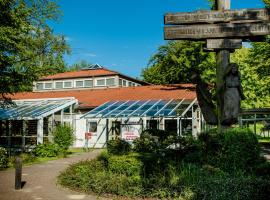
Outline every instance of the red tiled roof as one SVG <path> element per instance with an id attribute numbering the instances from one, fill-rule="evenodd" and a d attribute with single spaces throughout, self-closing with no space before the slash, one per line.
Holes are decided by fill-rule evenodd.
<path id="1" fill-rule="evenodd" d="M 170 99 L 183 99 L 192 100 L 196 98 L 195 86 L 191 84 L 180 84 L 176 85 L 165 86 L 155 85 L 148 86 L 128 87 L 117 88 L 99 89 L 80 90 L 64 91 L 60 91 L 38 92 L 32 92 L 18 93 L 10 97 L 13 99 L 31 99 L 48 98 L 75 97 L 79 102 L 81 108 L 96 107 L 104 103 L 109 101 L 120 100 L 145 100 Z"/>
<path id="2" fill-rule="evenodd" d="M 93 69 L 89 70 L 84 70 L 68 72 L 60 73 L 41 78 L 40 80 L 44 80 L 59 79 L 76 78 L 90 77 L 99 76 L 105 76 L 114 75 L 118 75 L 119 73 L 105 69 Z"/>

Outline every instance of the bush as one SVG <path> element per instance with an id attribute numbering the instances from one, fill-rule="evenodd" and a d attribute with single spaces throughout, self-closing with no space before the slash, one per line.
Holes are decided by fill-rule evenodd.
<path id="1" fill-rule="evenodd" d="M 139 160 L 138 155 L 134 154 L 130 154 L 132 155 L 116 156 L 110 156 L 108 159 L 108 170 L 111 172 L 119 174 L 123 174 L 129 176 L 140 176 L 142 169 L 142 162 Z"/>
<path id="2" fill-rule="evenodd" d="M 120 195 L 131 196 L 135 196 L 140 195 L 142 190 L 142 186 L 140 180 L 140 176 L 131 176 L 129 177 L 124 174 L 112 173 L 105 168 L 102 161 L 98 160 L 93 160 L 89 161 L 85 161 L 77 163 L 72 165 L 67 169 L 59 175 L 58 179 L 59 183 L 69 188 L 79 190 L 85 192 L 94 192 L 98 194 L 103 194 L 108 193 Z"/>
<path id="3" fill-rule="evenodd" d="M 66 153 L 70 146 L 72 145 L 75 138 L 73 133 L 74 133 L 73 129 L 68 125 L 64 125 L 66 124 L 57 126 L 53 132 L 54 139 L 54 143 L 56 143 L 63 151 L 63 153 Z"/>
<path id="4" fill-rule="evenodd" d="M 118 139 L 114 139 L 116 140 L 111 140 L 107 142 L 107 149 L 109 154 L 120 155 L 126 154 L 130 152 L 131 150 L 131 145 L 127 142 L 124 140 Z"/>
<path id="5" fill-rule="evenodd" d="M 54 157 L 58 156 L 61 151 L 61 150 L 58 144 L 50 143 L 43 143 L 45 144 L 40 144 L 33 149 L 32 154 L 39 157 Z"/>
<path id="6" fill-rule="evenodd" d="M 8 167 L 8 154 L 5 148 L 0 147 L 0 169 L 3 169 Z"/>
<path id="7" fill-rule="evenodd" d="M 249 129 L 230 129 L 224 133 L 220 134 L 214 131 L 206 133 L 204 133 L 199 136 L 200 146 L 203 156 L 204 162 L 214 166 L 219 167 L 224 170 L 228 172 L 232 172 L 238 169 L 245 171 L 252 171 L 261 160 L 260 153 L 260 147 L 256 135 L 252 133 Z"/>

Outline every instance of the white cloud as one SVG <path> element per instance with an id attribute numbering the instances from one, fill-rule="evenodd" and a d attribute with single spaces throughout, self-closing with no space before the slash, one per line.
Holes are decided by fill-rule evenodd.
<path id="1" fill-rule="evenodd" d="M 83 56 L 90 57 L 96 57 L 97 55 L 93 53 L 83 53 Z"/>

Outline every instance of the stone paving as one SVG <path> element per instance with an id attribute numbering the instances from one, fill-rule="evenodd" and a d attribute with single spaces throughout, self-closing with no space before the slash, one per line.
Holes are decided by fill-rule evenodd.
<path id="1" fill-rule="evenodd" d="M 77 162 L 81 160 L 92 159 L 96 157 L 102 151 L 98 150 L 95 150 L 90 152 L 77 154 L 73 156 L 40 164 L 36 164 L 29 166 L 23 166 L 22 181 L 25 181 L 25 184 L 21 190 L 14 190 L 15 174 L 14 169 L 4 171 L 0 171 L 0 200 L 85 200 L 104 199 L 104 198 L 88 195 L 82 194 L 65 189 L 56 184 L 56 178 L 60 171 L 64 170 L 66 168 L 71 164 Z"/>

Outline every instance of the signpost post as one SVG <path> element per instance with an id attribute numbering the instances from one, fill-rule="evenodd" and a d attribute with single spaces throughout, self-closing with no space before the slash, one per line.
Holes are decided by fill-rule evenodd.
<path id="1" fill-rule="evenodd" d="M 262 36 L 270 35 L 270 9 L 252 9 L 230 10 L 230 0 L 216 0 L 217 5 L 216 6 L 217 10 L 211 11 L 205 11 L 177 13 L 169 13 L 165 15 L 164 20 L 165 25 L 164 32 L 164 38 L 167 40 L 185 40 L 206 41 L 206 50 L 212 50 L 216 52 L 216 60 L 217 66 L 216 73 L 217 105 L 218 127 L 220 133 L 223 129 L 221 124 L 224 102 L 224 74 L 230 62 L 230 51 L 241 48 L 243 39 L 244 40 L 262 41 Z"/>

